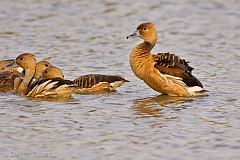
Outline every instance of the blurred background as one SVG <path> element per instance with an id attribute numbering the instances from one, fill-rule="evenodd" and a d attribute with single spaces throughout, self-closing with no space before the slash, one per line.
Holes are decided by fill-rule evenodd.
<path id="1" fill-rule="evenodd" d="M 41 159 L 62 160 L 79 159 L 83 160 L 106 159 L 143 159 L 187 159 L 203 159 L 234 160 L 240 159 L 239 153 L 240 147 L 240 115 L 239 84 L 240 74 L 239 70 L 240 50 L 240 0 L 180 0 L 138 0 L 134 1 L 124 0 L 119 1 L 109 0 L 53 0 L 49 1 L 31 0 L 17 0 L 7 1 L 1 0 L 0 5 L 0 59 L 12 59 L 24 52 L 30 52 L 35 54 L 38 60 L 46 60 L 63 69 L 66 79 L 71 79 L 84 74 L 95 73 L 120 75 L 131 81 L 125 84 L 115 93 L 92 95 L 74 95 L 72 101 L 62 102 L 53 102 L 33 100 L 10 94 L 0 94 L 0 137 L 1 141 L 0 150 L 0 159 Z M 126 40 L 126 36 L 132 33 L 140 23 L 149 21 L 153 22 L 158 30 L 158 41 L 152 53 L 165 52 L 174 53 L 187 60 L 194 69 L 193 74 L 201 80 L 206 89 L 210 91 L 208 97 L 194 98 L 177 98 L 162 96 L 148 87 L 145 83 L 135 77 L 130 69 L 128 57 L 132 48 L 142 40 L 134 39 Z"/>

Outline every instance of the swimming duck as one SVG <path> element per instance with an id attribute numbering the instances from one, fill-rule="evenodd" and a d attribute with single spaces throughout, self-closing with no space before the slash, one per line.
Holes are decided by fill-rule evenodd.
<path id="1" fill-rule="evenodd" d="M 9 70 L 10 71 L 0 72 L 0 92 L 16 92 L 18 87 L 20 84 L 23 77 L 24 73 L 14 73 L 16 72 L 20 72 L 25 70 L 21 68 L 23 67 L 13 67 L 13 69 L 8 67 L 10 65 L 14 63 L 15 62 L 12 62 L 8 64 L 9 65 L 5 67 L 5 70 Z M 49 66 L 51 66 L 51 64 L 45 61 L 41 61 L 37 63 L 36 67 L 36 71 L 34 77 L 31 82 L 32 83 L 41 76 L 42 72 Z M 17 69 L 17 71 L 14 70 Z"/>
<path id="2" fill-rule="evenodd" d="M 72 81 L 77 85 L 82 88 L 77 90 L 76 89 L 75 93 L 99 93 L 116 91 L 116 89 L 126 82 L 130 82 L 120 76 L 115 75 L 111 75 L 93 74 L 87 74 L 89 75 L 84 75 L 77 78 Z"/>
<path id="3" fill-rule="evenodd" d="M 35 75 L 34 76 L 34 80 L 35 80 L 41 77 L 41 76 L 45 69 L 52 66 L 49 62 L 45 61 L 39 61 L 38 63 L 37 61 Z"/>
<path id="4" fill-rule="evenodd" d="M 100 93 L 114 91 L 124 83 L 129 81 L 119 76 L 111 75 L 94 74 L 91 74 L 87 75 L 81 76 L 73 80 L 73 83 L 78 85 L 79 87 L 79 89 L 75 90 L 74 93 L 80 93 L 78 94 L 89 93 Z M 64 78 L 64 76 L 62 72 L 59 68 L 53 66 L 48 68 L 43 72 L 42 77 L 45 78 Z"/>
<path id="5" fill-rule="evenodd" d="M 156 91 L 163 94 L 167 94 L 170 96 L 197 96 L 206 95 L 205 91 L 202 84 L 196 77 L 191 74 L 193 68 L 189 66 L 187 62 L 183 59 L 180 59 L 177 55 L 170 53 L 159 53 L 156 55 L 151 54 L 151 49 L 155 46 L 157 39 L 157 31 L 153 23 L 143 23 L 138 26 L 135 32 L 127 37 L 127 39 L 132 38 L 139 37 L 145 41 L 139 44 L 133 48 L 130 54 L 130 65 L 135 75 L 146 83 L 150 87 Z"/>
<path id="6" fill-rule="evenodd" d="M 74 84 L 70 81 L 59 78 L 41 79 L 35 81 L 34 84 L 29 85 L 31 81 L 35 74 L 36 68 L 36 60 L 34 54 L 25 53 L 20 55 L 16 58 L 16 64 L 25 69 L 25 73 L 24 77 L 17 90 L 18 94 L 22 95 L 26 95 L 27 97 L 40 98 L 49 98 L 66 97 L 70 97 L 73 92 L 77 87 L 78 86 Z"/>
<path id="7" fill-rule="evenodd" d="M 64 76 L 60 68 L 53 66 L 50 67 L 46 68 L 43 72 L 41 76 L 41 78 L 62 78 L 63 80 Z"/>
<path id="8" fill-rule="evenodd" d="M 39 61 L 38 63 L 37 61 L 36 68 L 34 76 L 30 82 L 29 86 L 31 86 L 36 83 L 34 82 L 39 79 L 41 76 L 44 70 L 49 67 L 52 66 L 49 62 L 45 61 Z"/>

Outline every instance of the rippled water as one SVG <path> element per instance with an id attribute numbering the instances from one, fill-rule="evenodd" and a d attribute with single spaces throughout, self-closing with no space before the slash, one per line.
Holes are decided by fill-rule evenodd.
<path id="1" fill-rule="evenodd" d="M 13 58 L 23 52 L 31 52 L 36 53 L 38 60 L 45 59 L 62 68 L 67 79 L 72 79 L 80 75 L 91 73 L 114 74 L 122 75 L 131 82 L 124 85 L 115 93 L 92 95 L 74 95 L 72 100 L 60 102 L 41 101 L 28 99 L 14 95 L 0 94 L 0 101 L 0 159 L 19 160 L 35 159 L 40 160 L 68 160 L 79 159 L 83 160 L 108 159 L 173 159 L 181 159 L 238 160 L 240 148 L 240 97 L 239 84 L 240 74 L 239 70 L 240 50 L 240 0 L 205 0 L 201 1 L 193 0 L 143 0 L 135 1 L 123 0 L 119 1 L 67 0 L 53 0 L 49 1 L 31 0 L 21 0 L 5 1 L 1 0 L 0 5 L 0 59 Z M 194 98 L 173 98 L 160 95 L 146 86 L 143 82 L 136 78 L 130 69 L 128 56 L 130 51 L 140 40 L 125 40 L 126 36 L 134 31 L 138 24 L 146 21 L 151 21 L 155 23 L 159 32 L 159 40 L 153 52 L 173 52 L 193 63 L 190 64 L 195 68 L 194 73 L 203 83 L 210 92 L 208 97 Z"/>

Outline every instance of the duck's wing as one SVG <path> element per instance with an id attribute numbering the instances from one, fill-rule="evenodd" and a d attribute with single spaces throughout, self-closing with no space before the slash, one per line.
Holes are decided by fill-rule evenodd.
<path id="1" fill-rule="evenodd" d="M 21 75 L 16 73 L 5 71 L 7 72 L 0 72 L 0 79 L 15 79 L 15 78 L 20 76 Z"/>
<path id="2" fill-rule="evenodd" d="M 14 88 L 14 80 L 18 77 L 20 77 L 20 75 L 16 73 L 10 72 L 0 72 L 0 92 L 8 92 L 13 90 Z"/>
<path id="3" fill-rule="evenodd" d="M 188 65 L 188 61 L 187 63 L 184 59 L 181 59 L 177 56 L 175 54 L 165 53 L 159 53 L 156 55 L 154 55 L 154 58 L 156 62 L 155 67 L 156 68 L 163 74 L 164 74 L 171 78 L 179 78 L 179 80 L 183 81 L 188 87 L 199 86 L 203 88 L 203 86 L 201 82 L 194 76 L 190 73 L 193 69 L 192 67 Z"/>
<path id="4" fill-rule="evenodd" d="M 1 60 L 0 63 L 0 69 L 4 68 L 5 67 L 14 63 L 14 60 Z"/>
<path id="5" fill-rule="evenodd" d="M 17 72 L 17 67 L 11 68 L 6 68 L 9 66 L 13 65 L 15 61 L 13 60 L 1 60 L 0 63 L 0 72 L 10 71 L 13 72 Z"/>
<path id="6" fill-rule="evenodd" d="M 18 66 L 13 67 L 11 66 L 15 64 L 15 60 L 3 60 L 1 61 L 0 62 L 0 72 L 9 72 L 20 73 L 21 75 L 22 76 L 23 76 L 25 71 L 24 70 L 23 68 Z"/>
<path id="7" fill-rule="evenodd" d="M 30 97 L 42 97 L 46 95 L 46 96 L 58 94 L 55 92 L 59 91 L 59 86 L 62 89 L 64 89 L 72 87 L 78 87 L 73 82 L 69 80 L 65 80 L 60 78 L 52 78 L 48 79 L 39 79 L 34 82 L 28 87 L 28 91 L 29 91 L 27 96 Z"/>
<path id="8" fill-rule="evenodd" d="M 81 76 L 73 80 L 73 82 L 79 86 L 79 87 L 84 88 L 90 88 L 95 85 L 102 82 L 106 82 L 111 84 L 117 82 L 129 82 L 129 81 L 120 76 L 114 75 L 110 75 L 94 74 L 89 74 L 87 75 Z"/>

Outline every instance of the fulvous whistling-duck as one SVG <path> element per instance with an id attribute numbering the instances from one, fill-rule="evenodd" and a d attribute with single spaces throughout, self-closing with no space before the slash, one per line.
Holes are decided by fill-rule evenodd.
<path id="1" fill-rule="evenodd" d="M 135 32 L 127 37 L 127 39 L 130 38 L 139 37 L 145 41 L 139 44 L 132 49 L 130 56 L 130 64 L 133 71 L 135 75 L 146 83 L 150 87 L 156 91 L 165 94 L 172 96 L 197 96 L 206 95 L 205 91 L 202 84 L 196 77 L 191 74 L 193 68 L 189 66 L 185 60 L 180 58 L 174 54 L 168 53 L 159 53 L 156 55 L 151 54 L 151 49 L 155 46 L 157 39 L 157 31 L 153 23 L 141 23 L 137 28 Z"/>
<path id="2" fill-rule="evenodd" d="M 83 94 L 86 93 L 100 93 L 114 91 L 124 83 L 129 81 L 119 76 L 111 75 L 94 74 L 91 74 L 87 75 L 81 76 L 73 80 L 73 83 L 77 84 L 79 87 L 80 88 L 74 91 L 74 92 Z M 48 68 L 43 72 L 42 77 L 45 78 L 64 78 L 64 76 L 62 72 L 59 68 L 53 66 Z"/>

